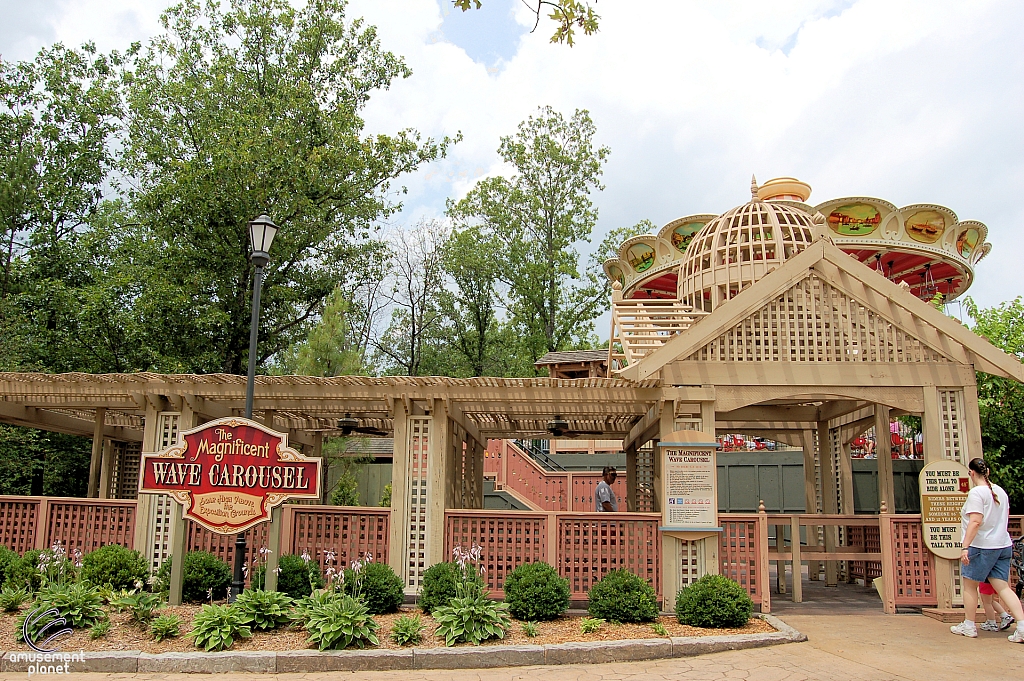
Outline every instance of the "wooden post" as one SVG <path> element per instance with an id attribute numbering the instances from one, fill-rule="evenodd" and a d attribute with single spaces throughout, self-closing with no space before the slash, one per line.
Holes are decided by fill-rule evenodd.
<path id="1" fill-rule="evenodd" d="M 393 404 L 394 437 L 393 446 L 392 487 L 392 507 L 389 530 L 389 563 L 397 575 L 402 576 L 407 574 L 409 554 L 409 480 L 408 476 L 409 454 L 409 440 L 408 417 L 404 401 L 396 399 Z"/>
<path id="2" fill-rule="evenodd" d="M 761 608 L 761 613 L 770 613 L 771 608 L 770 569 L 768 557 L 769 548 L 768 543 L 768 521 L 763 500 L 759 501 L 758 516 L 758 559 L 759 563 L 758 578 L 760 586 L 762 599 Z"/>
<path id="3" fill-rule="evenodd" d="M 776 578 L 777 586 L 777 591 L 780 595 L 786 594 L 788 590 L 786 582 L 786 565 L 784 560 L 776 560 L 777 574 Z M 776 534 L 776 548 L 778 553 L 784 552 L 785 546 L 785 532 L 788 525 L 780 524 L 773 524 Z"/>
<path id="4" fill-rule="evenodd" d="M 99 493 L 102 465 L 102 459 L 104 439 L 104 432 L 106 408 L 102 407 L 97 407 L 95 411 L 95 421 L 90 464 L 87 496 L 91 498 L 97 498 Z"/>
<path id="5" fill-rule="evenodd" d="M 803 451 L 803 463 L 805 483 L 805 513 L 811 515 L 818 514 L 816 465 L 817 459 L 814 441 L 814 431 L 807 429 L 801 431 L 801 443 Z M 817 545 L 818 534 L 817 527 L 812 525 L 807 525 L 805 530 L 809 547 Z M 808 561 L 808 579 L 815 582 L 818 578 L 820 571 L 820 561 Z M 801 538 L 798 533 L 793 539 L 794 546 L 798 544 Z"/>
<path id="6" fill-rule="evenodd" d="M 168 605 L 177 606 L 182 604 L 183 578 L 183 565 L 188 546 L 188 531 L 187 522 L 183 516 L 181 506 L 175 503 L 171 507 L 169 522 L 170 526 L 170 540 L 169 553 L 171 557 L 171 566 L 169 584 Z"/>
<path id="7" fill-rule="evenodd" d="M 271 518 L 268 536 L 268 552 L 265 566 L 264 589 L 268 591 L 278 591 L 278 575 L 277 570 L 282 549 L 282 539 L 283 508 L 279 506 L 271 510 Z"/>
<path id="8" fill-rule="evenodd" d="M 802 570 L 801 551 L 800 528 L 800 515 L 794 514 L 791 518 L 790 524 L 792 536 L 791 546 L 792 558 L 791 562 L 792 568 L 792 601 L 796 603 L 802 602 Z M 808 536 L 810 536 L 810 532 L 808 527 Z"/>
<path id="9" fill-rule="evenodd" d="M 876 403 L 875 408 L 876 453 L 877 460 L 879 504 L 886 504 L 891 511 L 895 511 L 893 474 L 891 452 L 890 411 L 889 407 Z"/>
<path id="10" fill-rule="evenodd" d="M 838 492 L 834 467 L 834 454 L 832 450 L 833 443 L 827 420 L 818 423 L 818 439 L 822 486 L 822 496 L 823 514 L 836 514 L 838 505 L 837 500 Z M 826 552 L 834 552 L 838 541 L 838 528 L 834 526 L 823 526 L 822 531 Z M 825 574 L 826 586 L 838 586 L 838 581 L 837 561 L 828 559 L 825 563 Z"/>
<path id="11" fill-rule="evenodd" d="M 886 502 L 882 500 L 879 518 L 880 544 L 882 559 L 883 609 L 886 614 L 896 614 L 895 593 L 895 564 L 893 552 L 893 540 L 892 527 Z"/>
<path id="12" fill-rule="evenodd" d="M 45 497 L 37 497 L 39 503 L 36 514 L 35 531 L 35 538 L 34 548 L 38 550 L 44 550 L 48 548 L 49 508 L 49 498 Z"/>
<path id="13" fill-rule="evenodd" d="M 107 499 L 111 498 L 110 484 L 113 465 L 113 456 L 114 448 L 113 441 L 109 440 L 105 440 L 101 461 L 101 468 L 98 494 L 100 498 Z"/>
<path id="14" fill-rule="evenodd" d="M 135 528 L 134 547 L 141 552 L 151 566 L 154 558 L 153 553 L 155 547 L 149 545 L 149 534 L 153 523 L 152 512 L 154 494 L 139 494 L 137 501 L 137 511 Z M 152 453 L 158 451 L 159 423 L 159 411 L 157 407 L 151 400 L 147 400 L 144 422 L 144 430 L 142 446 L 142 453 Z"/>
<path id="15" fill-rule="evenodd" d="M 637 503 L 637 451 L 636 444 L 632 443 L 626 450 L 626 474 L 627 494 L 626 505 L 629 512 L 637 512 L 638 508 Z"/>
<path id="16" fill-rule="evenodd" d="M 446 560 L 443 543 L 445 532 L 445 509 L 446 491 L 450 486 L 451 469 L 448 465 L 448 456 L 450 433 L 447 411 L 443 400 L 435 399 L 432 403 L 430 431 L 427 458 L 428 484 L 426 517 L 427 537 L 426 567 Z"/>

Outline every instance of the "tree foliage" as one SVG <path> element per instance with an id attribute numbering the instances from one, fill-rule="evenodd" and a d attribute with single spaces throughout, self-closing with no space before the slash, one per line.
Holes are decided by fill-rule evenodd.
<path id="1" fill-rule="evenodd" d="M 1024 385 L 1013 380 L 978 372 L 977 377 L 984 454 L 993 471 L 992 478 L 1008 492 L 1014 513 L 1024 512 Z M 1024 299 L 1018 297 L 995 307 L 982 309 L 970 298 L 966 299 L 965 306 L 974 323 L 972 330 L 1010 354 L 1024 359 Z"/>
<path id="2" fill-rule="evenodd" d="M 596 14 L 590 2 L 577 0 L 521 0 L 534 13 L 536 18 L 532 32 L 537 29 L 543 12 L 549 10 L 548 18 L 556 22 L 556 28 L 550 40 L 553 43 L 565 43 L 572 48 L 574 41 L 574 36 L 577 29 L 582 30 L 586 36 L 598 31 L 600 16 Z M 473 9 L 480 9 L 483 5 L 483 0 L 453 0 L 454 6 L 464 12 Z"/>

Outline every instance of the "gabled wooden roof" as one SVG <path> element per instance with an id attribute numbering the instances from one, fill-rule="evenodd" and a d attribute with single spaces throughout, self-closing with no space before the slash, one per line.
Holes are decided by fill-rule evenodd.
<path id="1" fill-rule="evenodd" d="M 839 249 L 826 237 L 818 241 L 722 305 L 707 317 L 677 335 L 637 363 L 618 372 L 618 376 L 638 381 L 658 376 L 663 366 L 676 361 L 797 362 L 949 362 L 972 366 L 979 371 L 1024 382 L 1024 365 L 1018 360 Z"/>

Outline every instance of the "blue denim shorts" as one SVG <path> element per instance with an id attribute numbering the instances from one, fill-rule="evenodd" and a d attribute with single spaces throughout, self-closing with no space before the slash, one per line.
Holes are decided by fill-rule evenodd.
<path id="1" fill-rule="evenodd" d="M 969 565 L 961 565 L 961 576 L 974 581 L 983 582 L 991 578 L 1007 581 L 1009 580 L 1009 573 L 1010 559 L 1012 555 L 1012 546 L 999 549 L 985 549 L 973 547 L 969 547 L 968 552 Z"/>

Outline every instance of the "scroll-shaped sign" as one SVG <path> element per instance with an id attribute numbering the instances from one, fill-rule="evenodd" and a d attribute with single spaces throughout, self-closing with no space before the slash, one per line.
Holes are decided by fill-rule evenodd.
<path id="1" fill-rule="evenodd" d="M 256 422 L 241 418 L 222 418 L 179 433 L 178 443 L 158 453 L 144 455 L 141 462 L 140 493 L 160 493 L 169 495 L 184 507 L 183 515 L 217 534 L 236 534 L 269 519 L 271 509 L 290 498 L 320 499 L 321 490 L 321 458 L 306 457 L 288 446 L 286 433 L 276 432 Z"/>
<path id="2" fill-rule="evenodd" d="M 961 510 L 970 490 L 970 479 L 967 467 L 955 460 L 943 460 L 932 462 L 924 466 L 919 475 L 919 486 L 921 497 L 922 524 L 925 542 L 930 551 L 939 557 L 954 560 L 959 558 L 962 546 L 961 539 Z"/>

